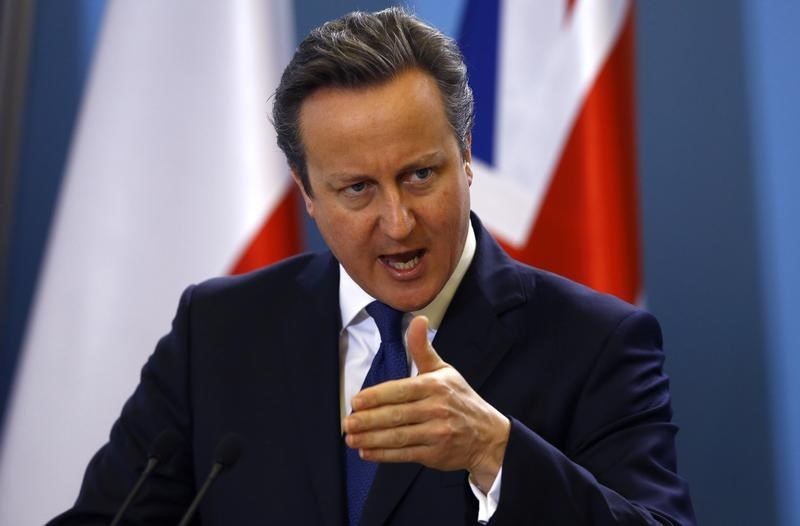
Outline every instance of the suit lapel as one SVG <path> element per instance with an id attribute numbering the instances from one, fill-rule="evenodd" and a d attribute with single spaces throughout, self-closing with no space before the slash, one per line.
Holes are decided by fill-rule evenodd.
<path id="1" fill-rule="evenodd" d="M 500 248 L 473 215 L 473 222 L 477 240 L 477 249 L 472 265 L 464 278 L 449 307 L 433 342 L 433 346 L 444 360 L 456 368 L 473 388 L 477 391 L 494 370 L 518 336 L 517 324 L 508 322 L 507 317 L 513 316 L 518 307 L 526 301 L 525 292 L 513 262 Z"/>
<path id="2" fill-rule="evenodd" d="M 302 293 L 292 299 L 286 314 L 286 320 L 301 320 L 299 325 L 287 326 L 283 355 L 298 433 L 305 450 L 305 468 L 314 488 L 325 524 L 331 526 L 343 526 L 345 522 L 345 502 L 340 424 L 338 339 L 340 320 L 338 294 L 338 265 L 331 255 L 316 259 L 297 279 Z"/>
<path id="3" fill-rule="evenodd" d="M 473 214 L 472 218 L 477 242 L 476 253 L 471 264 L 449 306 L 432 345 L 444 360 L 455 367 L 476 391 L 491 374 L 516 339 L 516 333 L 508 328 L 516 325 L 503 323 L 502 318 L 512 312 L 525 301 L 525 294 L 512 260 L 505 254 L 482 226 L 479 220 Z M 375 526 L 384 524 L 422 469 L 421 464 L 380 464 L 363 512 L 361 526 Z"/>

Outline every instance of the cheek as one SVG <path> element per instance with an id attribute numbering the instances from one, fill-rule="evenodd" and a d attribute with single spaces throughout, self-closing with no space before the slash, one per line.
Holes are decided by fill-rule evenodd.
<path id="1" fill-rule="evenodd" d="M 327 211 L 323 215 L 318 208 L 317 225 L 321 233 L 331 247 L 341 255 L 352 254 L 357 254 L 365 251 L 369 242 L 369 229 L 367 219 L 360 216 L 351 211 Z"/>
<path id="2" fill-rule="evenodd" d="M 431 202 L 426 214 L 431 222 L 434 223 L 447 230 L 452 230 L 458 228 L 462 221 L 461 219 L 468 211 L 469 204 L 468 193 L 457 187 L 451 187 L 437 196 L 435 200 Z"/>

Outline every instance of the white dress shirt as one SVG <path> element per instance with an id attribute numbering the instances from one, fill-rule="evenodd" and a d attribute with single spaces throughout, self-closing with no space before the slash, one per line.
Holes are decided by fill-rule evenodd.
<path id="1" fill-rule="evenodd" d="M 342 328 L 339 337 L 340 363 L 340 402 L 342 419 L 351 412 L 351 400 L 360 390 L 380 345 L 380 336 L 377 326 L 364 308 L 376 299 L 365 292 L 349 275 L 340 264 L 340 280 L 339 291 Z M 476 244 L 475 235 L 470 222 L 462 254 L 452 274 L 442 289 L 432 302 L 419 311 L 407 313 L 403 316 L 402 328 L 404 336 L 411 319 L 418 315 L 424 315 L 429 319 L 428 337 L 429 341 L 433 340 L 449 305 L 474 256 Z M 478 522 L 485 523 L 494 514 L 500 495 L 501 467 L 488 494 L 485 494 L 470 481 L 470 486 L 479 503 Z M 418 374 L 417 365 L 410 361 L 410 377 Z"/>

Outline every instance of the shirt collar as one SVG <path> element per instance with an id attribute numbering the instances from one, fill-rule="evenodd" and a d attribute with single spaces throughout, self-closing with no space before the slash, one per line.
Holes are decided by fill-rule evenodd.
<path id="1" fill-rule="evenodd" d="M 445 313 L 474 256 L 476 247 L 476 240 L 471 221 L 468 221 L 468 231 L 461 256 L 454 270 L 442 289 L 434 299 L 429 304 L 418 311 L 411 313 L 415 315 L 425 315 L 429 321 L 429 327 L 434 330 L 438 330 Z M 360 287 L 340 264 L 339 296 L 342 319 L 342 330 L 355 321 L 362 319 L 365 307 L 375 299 Z"/>

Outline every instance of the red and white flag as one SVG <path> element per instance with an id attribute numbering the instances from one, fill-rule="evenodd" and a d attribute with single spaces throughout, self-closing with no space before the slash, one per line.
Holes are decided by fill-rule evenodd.
<path id="1" fill-rule="evenodd" d="M 23 345 L 0 453 L 0 524 L 41 524 L 74 502 L 87 461 L 104 441 L 125 400 L 137 384 L 139 372 L 159 337 L 166 333 L 183 287 L 215 275 L 252 269 L 296 252 L 300 248 L 295 197 L 284 157 L 278 149 L 268 115 L 271 108 L 269 98 L 291 53 L 293 20 L 289 1 L 255 2 L 201 2 L 174 0 L 167 2 L 109 2 L 86 90 Z"/>
<path id="2" fill-rule="evenodd" d="M 473 207 L 514 258 L 558 273 L 635 303 L 642 294 L 635 148 L 633 10 L 632 0 L 513 0 L 493 2 L 474 1 L 467 6 L 462 42 L 478 98 L 489 92 L 495 117 L 487 119 L 479 106 L 474 135 L 490 134 L 485 141 L 478 141 L 477 156 L 472 194 Z M 487 34 L 496 34 L 496 65 L 486 64 L 492 57 L 482 59 Z M 478 23 L 488 22 L 495 26 L 472 40 Z M 482 83 L 481 75 L 496 71 L 494 83 Z"/>

